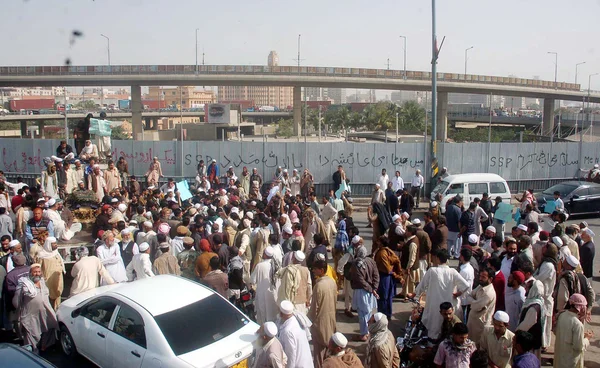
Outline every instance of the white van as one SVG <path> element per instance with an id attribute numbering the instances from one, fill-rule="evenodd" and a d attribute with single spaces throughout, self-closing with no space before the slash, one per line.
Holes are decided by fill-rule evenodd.
<path id="1" fill-rule="evenodd" d="M 448 200 L 459 194 L 464 198 L 465 207 L 476 198 L 482 198 L 483 193 L 488 193 L 491 200 L 499 196 L 505 201 L 510 203 L 511 195 L 509 188 L 505 180 L 497 174 L 483 173 L 471 173 L 465 174 L 450 175 L 443 179 L 433 190 L 430 198 L 436 198 L 436 195 L 440 194 L 442 199 L 440 205 L 442 213 L 445 213 L 446 204 Z"/>

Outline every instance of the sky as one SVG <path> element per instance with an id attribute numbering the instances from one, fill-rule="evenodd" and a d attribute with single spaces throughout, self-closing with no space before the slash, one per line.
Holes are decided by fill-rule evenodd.
<path id="1" fill-rule="evenodd" d="M 63 65 L 68 58 L 73 65 L 102 65 L 107 63 L 107 41 L 101 34 L 110 37 L 111 64 L 195 64 L 195 34 L 198 27 L 199 60 L 204 49 L 206 64 L 266 65 L 269 51 L 278 51 L 281 65 L 296 65 L 298 34 L 301 34 L 301 65 L 386 68 L 389 57 L 392 69 L 403 69 L 403 35 L 407 37 L 407 69 L 424 71 L 431 69 L 431 1 L 425 0 L 328 0 L 279 1 L 263 0 L 244 1 L 156 0 L 6 0 L 2 7 L 0 65 Z M 558 52 L 558 81 L 575 82 L 575 64 L 585 61 L 579 68 L 578 82 L 587 89 L 589 74 L 600 72 L 600 26 L 596 20 L 600 10 L 600 0 L 580 0 L 569 2 L 562 0 L 437 0 L 437 31 L 439 43 L 446 36 L 438 63 L 438 72 L 464 73 L 465 48 L 475 47 L 468 52 L 468 73 L 503 76 L 514 75 L 525 78 L 537 76 L 545 80 L 554 80 L 554 57 L 549 51 Z M 70 44 L 73 29 L 84 33 Z M 592 84 L 592 90 L 600 90 L 600 74 Z"/>

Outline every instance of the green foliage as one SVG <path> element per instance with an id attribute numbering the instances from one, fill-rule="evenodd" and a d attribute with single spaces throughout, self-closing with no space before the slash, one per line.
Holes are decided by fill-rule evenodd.
<path id="1" fill-rule="evenodd" d="M 292 136 L 294 132 L 293 125 L 293 119 L 280 119 L 277 123 L 277 127 L 275 132 L 277 136 L 282 136 L 288 138 Z"/>
<path id="2" fill-rule="evenodd" d="M 448 132 L 448 137 L 458 143 L 467 142 L 488 142 L 488 127 L 478 127 L 476 128 L 450 128 Z M 518 138 L 518 132 L 511 128 L 492 128 L 491 141 L 492 142 L 514 141 L 517 136 Z"/>
<path id="3" fill-rule="evenodd" d="M 119 127 L 112 128 L 111 137 L 112 139 L 119 140 L 126 140 L 131 139 L 130 135 L 124 130 L 122 126 L 117 126 Z"/>
<path id="4" fill-rule="evenodd" d="M 73 106 L 79 109 L 92 109 L 96 107 L 96 105 L 95 101 L 91 100 L 84 100 L 86 101 L 81 101 Z"/>

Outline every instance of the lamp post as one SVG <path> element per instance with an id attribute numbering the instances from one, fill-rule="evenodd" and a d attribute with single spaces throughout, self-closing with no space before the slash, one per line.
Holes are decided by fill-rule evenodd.
<path id="1" fill-rule="evenodd" d="M 585 60 L 584 62 L 577 63 L 575 69 L 575 84 L 577 84 L 578 68 L 579 64 L 580 65 L 586 64 Z"/>
<path id="2" fill-rule="evenodd" d="M 589 74 L 588 83 L 588 105 L 589 103 L 589 98 L 591 90 L 591 81 L 592 77 L 600 74 L 600 73 L 595 73 L 590 75 Z"/>
<path id="3" fill-rule="evenodd" d="M 403 51 L 404 67 L 404 71 L 403 78 L 407 80 L 406 58 L 407 52 L 407 40 L 406 36 L 398 36 L 404 40 Z"/>
<path id="4" fill-rule="evenodd" d="M 464 73 L 466 76 L 467 72 L 467 67 L 468 55 L 468 51 L 474 48 L 474 46 L 472 46 L 466 49 L 465 50 L 465 69 Z"/>
<path id="5" fill-rule="evenodd" d="M 108 64 L 109 68 L 111 65 L 110 48 L 110 38 L 103 34 L 100 35 L 105 38 L 107 41 L 107 48 Z"/>
<path id="6" fill-rule="evenodd" d="M 558 53 L 556 52 L 548 52 L 546 53 L 555 55 L 555 79 L 554 84 L 556 90 L 557 88 L 557 63 Z"/>
<path id="7" fill-rule="evenodd" d="M 195 68 L 196 74 L 198 71 L 198 33 L 199 29 L 197 27 L 195 30 Z"/>

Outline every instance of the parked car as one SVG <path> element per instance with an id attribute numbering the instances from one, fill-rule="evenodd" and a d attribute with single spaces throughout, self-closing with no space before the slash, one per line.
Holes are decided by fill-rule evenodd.
<path id="1" fill-rule="evenodd" d="M 0 343 L 0 365 L 5 368 L 55 368 L 56 366 L 25 348 L 14 344 Z"/>
<path id="2" fill-rule="evenodd" d="M 223 297 L 209 288 L 189 280 L 171 275 L 162 275 L 132 282 L 100 287 L 70 298 L 63 302 L 57 312 L 60 331 L 60 344 L 64 353 L 69 356 L 79 353 L 100 367 L 152 367 L 156 366 L 171 367 L 248 367 L 258 326 Z"/>
<path id="3" fill-rule="evenodd" d="M 570 215 L 577 215 L 596 214 L 600 213 L 600 184 L 582 181 L 573 180 L 560 183 L 549 188 L 540 193 L 535 194 L 539 210 L 544 212 L 546 203 L 554 200 L 554 191 L 560 192 L 560 196 L 564 203 L 566 212 Z"/>

